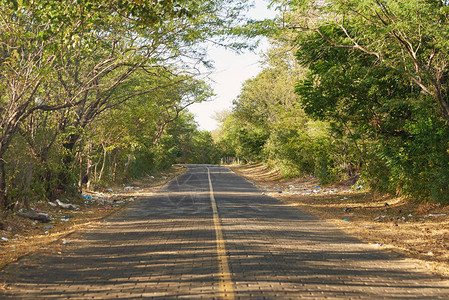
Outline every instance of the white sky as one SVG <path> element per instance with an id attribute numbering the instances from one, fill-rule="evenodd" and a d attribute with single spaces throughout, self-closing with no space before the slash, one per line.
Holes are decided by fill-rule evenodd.
<path id="1" fill-rule="evenodd" d="M 213 119 L 216 112 L 231 108 L 233 100 L 239 95 L 241 87 L 245 80 L 256 76 L 261 70 L 259 62 L 260 58 L 259 54 L 268 47 L 268 43 L 261 43 L 261 46 L 253 53 L 246 51 L 239 55 L 231 51 L 219 48 L 211 48 L 209 55 L 214 62 L 215 70 L 211 75 L 213 89 L 216 96 L 212 101 L 195 104 L 189 107 L 189 111 L 195 114 L 195 119 L 200 126 L 200 129 L 211 131 L 217 128 L 217 121 Z M 255 0 L 255 7 L 249 13 L 252 18 L 259 19 L 274 17 L 275 12 L 267 10 L 268 0 Z"/>

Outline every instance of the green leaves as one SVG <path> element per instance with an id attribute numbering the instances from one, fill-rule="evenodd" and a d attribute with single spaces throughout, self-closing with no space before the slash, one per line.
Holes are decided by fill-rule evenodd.
<path id="1" fill-rule="evenodd" d="M 300 15 L 291 14 L 290 23 L 302 25 L 296 27 L 296 36 L 299 50 L 297 54 L 298 61 L 309 68 L 306 78 L 299 81 L 296 88 L 306 113 L 314 118 L 331 122 L 333 131 L 353 142 L 359 151 L 358 156 L 364 163 L 363 174 L 365 179 L 373 188 L 392 193 L 396 192 L 426 200 L 431 198 L 441 201 L 447 191 L 440 186 L 448 183 L 445 170 L 447 166 L 447 136 L 440 133 L 448 131 L 447 88 L 447 68 L 449 60 L 447 44 L 448 36 L 445 13 L 447 7 L 438 1 L 415 0 L 411 1 L 365 1 L 322 1 L 320 5 L 313 1 L 292 2 L 292 10 L 301 11 Z M 435 179 L 438 173 L 443 179 Z"/>
<path id="2" fill-rule="evenodd" d="M 248 4 L 246 0 L 175 0 L 113 0 L 109 1 L 79 0 L 0 0 L 0 92 L 0 133 L 0 159 L 6 153 L 18 151 L 16 147 L 8 148 L 20 129 L 28 141 L 30 154 L 45 158 L 44 153 L 58 153 L 61 160 L 60 174 L 56 175 L 59 184 L 68 186 L 74 174 L 76 159 L 83 157 L 92 158 L 84 147 L 90 138 L 97 138 L 100 142 L 93 157 L 102 160 L 102 169 L 107 168 L 104 156 L 109 159 L 111 172 L 115 174 L 113 165 L 125 157 L 128 168 L 134 156 L 141 158 L 147 154 L 149 158 L 144 160 L 147 167 L 156 162 L 166 166 L 179 159 L 188 157 L 180 153 L 196 147 L 203 147 L 211 141 L 210 136 L 197 130 L 190 117 L 184 115 L 183 110 L 192 103 L 208 100 L 213 94 L 211 88 L 204 82 L 192 76 L 175 74 L 197 74 L 197 64 L 209 62 L 204 42 L 213 40 L 227 46 L 246 47 L 248 43 L 229 39 L 244 36 L 255 37 L 256 23 L 245 29 L 246 19 L 240 15 Z M 167 134 L 169 128 L 180 119 L 178 126 Z M 189 128 L 189 133 L 181 132 L 184 125 Z M 178 147 L 175 143 L 183 141 L 185 147 Z M 72 132 L 71 127 L 81 130 Z M 191 137 L 192 143 L 186 142 Z M 167 157 L 164 150 L 170 153 Z"/>

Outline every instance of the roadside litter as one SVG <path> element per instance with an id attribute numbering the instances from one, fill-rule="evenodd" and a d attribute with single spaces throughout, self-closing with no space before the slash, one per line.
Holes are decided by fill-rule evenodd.
<path id="1" fill-rule="evenodd" d="M 427 217 L 440 217 L 445 216 L 448 214 L 442 213 L 440 214 L 428 214 Z"/>
<path id="2" fill-rule="evenodd" d="M 59 199 L 56 199 L 56 203 L 61 207 L 67 209 L 77 210 L 80 209 L 76 206 L 75 205 L 61 202 Z"/>
<path id="3" fill-rule="evenodd" d="M 26 218 L 38 221 L 42 223 L 46 223 L 50 222 L 50 218 L 49 218 L 48 214 L 42 213 L 38 213 L 34 211 L 31 211 L 27 212 L 19 212 L 18 215 Z"/>

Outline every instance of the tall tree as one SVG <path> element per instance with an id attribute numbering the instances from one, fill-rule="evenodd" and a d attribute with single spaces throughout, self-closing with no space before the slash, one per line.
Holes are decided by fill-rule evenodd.
<path id="1" fill-rule="evenodd" d="M 446 26 L 447 5 L 445 1 L 369 1 L 313 1 L 291 2 L 290 11 L 285 14 L 285 28 L 296 35 L 298 45 L 297 58 L 301 64 L 309 68 L 308 76 L 297 84 L 297 92 L 301 97 L 305 112 L 314 117 L 330 121 L 335 135 L 352 140 L 363 162 L 363 179 L 372 187 L 384 191 L 428 199 L 440 200 L 447 198 L 447 162 L 449 158 L 447 150 L 448 112 L 447 67 L 449 62 Z"/>
<path id="2" fill-rule="evenodd" d="M 301 31 L 304 36 L 310 35 L 322 41 L 316 52 L 331 47 L 351 50 L 351 55 L 357 56 L 362 55 L 371 56 L 371 67 L 381 69 L 387 68 L 404 77 L 413 85 L 432 97 L 442 117 L 449 122 L 449 92 L 448 88 L 449 38 L 447 31 L 442 29 L 447 27 L 449 7 L 446 1 L 413 0 L 409 1 L 392 0 L 384 1 L 373 0 L 355 1 L 337 0 L 339 1 L 297 1 L 288 3 L 290 12 L 286 12 L 284 20 L 287 28 Z"/>
<path id="3" fill-rule="evenodd" d="M 242 24 L 239 16 L 247 1 L 232 0 L 212 1 L 208 0 L 192 1 L 112 1 L 102 2 L 89 0 L 75 1 L 53 1 L 47 0 L 31 1 L 1 0 L 0 5 L 0 25 L 2 29 L 0 34 L 1 60 L 0 72 L 2 109 L 0 119 L 0 190 L 3 206 L 8 205 L 5 196 L 6 182 L 3 156 L 22 121 L 36 111 L 66 110 L 63 115 L 67 116 L 60 129 L 75 128 L 66 137 L 65 148 L 71 153 L 80 136 L 79 133 L 101 113 L 122 103 L 143 92 L 130 93 L 125 97 L 117 98 L 115 92 L 118 87 L 129 80 L 134 72 L 151 70 L 157 67 L 164 68 L 174 64 L 183 65 L 184 72 L 194 71 L 199 62 L 205 62 L 206 51 L 200 44 L 213 38 L 217 42 L 225 42 L 226 36 L 243 34 L 238 29 Z M 70 165 L 74 156 L 68 155 L 63 163 Z"/>

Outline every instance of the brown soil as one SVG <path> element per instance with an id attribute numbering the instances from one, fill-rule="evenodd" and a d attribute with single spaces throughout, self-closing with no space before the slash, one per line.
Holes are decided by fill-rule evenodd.
<path id="1" fill-rule="evenodd" d="M 185 167 L 175 166 L 164 174 L 154 177 L 149 176 L 126 186 L 115 186 L 92 192 L 84 192 L 82 197 L 68 200 L 61 195 L 61 202 L 77 205 L 77 210 L 51 206 L 47 201 L 33 202 L 30 209 L 36 212 L 45 213 L 52 219 L 49 223 L 42 223 L 19 216 L 15 213 L 10 213 L 0 219 L 0 269 L 4 269 L 6 265 L 39 250 L 43 247 L 52 247 L 56 243 L 64 243 L 64 238 L 76 230 L 83 230 L 95 225 L 99 225 L 103 219 L 124 209 L 130 203 L 139 198 L 149 196 L 173 178 L 185 172 Z"/>
<path id="2" fill-rule="evenodd" d="M 329 220 L 346 232 L 366 242 L 378 244 L 380 248 L 401 253 L 414 258 L 428 267 L 434 272 L 444 276 L 449 276 L 449 207 L 433 203 L 419 203 L 401 198 L 385 195 L 376 194 L 361 187 L 352 186 L 348 183 L 329 187 L 321 187 L 315 178 L 285 179 L 277 172 L 261 164 L 252 165 L 234 165 L 229 167 L 236 173 L 243 176 L 264 190 L 264 194 L 277 198 L 321 218 Z"/>

